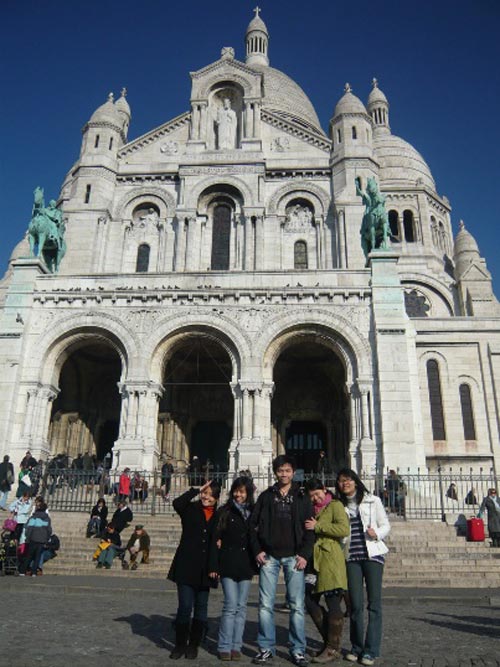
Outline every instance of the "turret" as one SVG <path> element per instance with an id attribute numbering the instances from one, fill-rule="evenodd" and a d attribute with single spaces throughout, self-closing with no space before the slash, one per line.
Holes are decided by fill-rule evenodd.
<path id="1" fill-rule="evenodd" d="M 455 241 L 454 248 L 455 274 L 460 301 L 461 315 L 489 317 L 500 315 L 500 306 L 493 292 L 491 275 L 487 269 L 486 262 L 481 256 L 477 243 L 472 235 L 465 227 L 464 223 L 460 220 L 460 229 Z"/>
<path id="2" fill-rule="evenodd" d="M 259 15 L 260 7 L 254 8 L 255 16 L 248 26 L 246 33 L 246 64 L 251 66 L 256 65 L 260 65 L 269 66 L 268 50 L 269 34 L 265 24 Z"/>
<path id="3" fill-rule="evenodd" d="M 383 92 L 379 89 L 377 79 L 373 77 L 372 84 L 372 90 L 368 98 L 367 109 L 373 123 L 375 133 L 380 134 L 390 134 L 389 115 L 389 104 L 387 99 Z"/>

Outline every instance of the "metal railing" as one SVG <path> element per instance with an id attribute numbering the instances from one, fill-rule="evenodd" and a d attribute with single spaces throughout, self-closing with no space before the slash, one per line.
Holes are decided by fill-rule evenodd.
<path id="1" fill-rule="evenodd" d="M 481 503 L 489 488 L 498 486 L 493 469 L 478 471 L 439 467 L 436 472 L 413 472 L 396 470 L 394 476 L 389 472 L 360 476 L 369 490 L 380 497 L 388 511 L 407 519 L 445 520 L 446 515 L 462 515 L 466 517 L 477 515 Z M 91 470 L 57 469 L 42 463 L 29 473 L 32 479 L 31 493 L 44 495 L 50 509 L 64 511 L 90 511 L 100 497 L 104 497 L 108 504 L 117 503 L 120 471 L 114 470 Z M 172 500 L 183 493 L 191 486 L 200 486 L 207 478 L 218 481 L 222 488 L 221 502 L 225 500 L 228 490 L 235 475 L 226 471 L 215 469 L 204 472 L 175 472 L 169 477 L 162 477 L 160 471 L 134 471 L 131 475 L 130 493 L 128 499 L 134 514 L 155 514 L 172 513 Z M 272 468 L 264 468 L 251 474 L 257 495 L 274 482 Z M 327 487 L 334 488 L 335 476 L 332 472 L 319 476 Z M 299 471 L 297 477 L 299 481 L 304 481 L 318 474 Z"/>

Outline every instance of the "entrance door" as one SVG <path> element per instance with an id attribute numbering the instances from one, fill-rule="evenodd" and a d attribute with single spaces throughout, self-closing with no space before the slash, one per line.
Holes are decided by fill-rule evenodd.
<path id="1" fill-rule="evenodd" d="M 218 421 L 199 421 L 193 429 L 191 440 L 191 457 L 197 455 L 203 467 L 208 459 L 214 467 L 214 470 L 227 471 L 228 467 L 228 451 L 231 439 L 231 430 L 226 422 Z"/>
<path id="2" fill-rule="evenodd" d="M 305 473 L 316 472 L 318 459 L 320 450 L 326 450 L 326 435 L 324 425 L 320 422 L 298 421 L 292 421 L 286 430 L 285 443 L 286 453 L 294 457 L 298 469 L 302 469 Z"/>

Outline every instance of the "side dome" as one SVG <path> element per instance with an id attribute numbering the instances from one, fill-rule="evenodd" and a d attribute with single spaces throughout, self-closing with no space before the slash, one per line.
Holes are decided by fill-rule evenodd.
<path id="1" fill-rule="evenodd" d="M 315 110 L 308 97 L 296 82 L 279 70 L 268 66 L 254 65 L 250 68 L 263 74 L 263 97 L 262 104 L 263 108 L 277 113 L 285 119 L 293 120 L 317 133 L 326 136 L 321 126 Z"/>
<path id="2" fill-rule="evenodd" d="M 346 83 L 345 88 L 345 92 L 335 107 L 333 117 L 334 118 L 342 114 L 358 113 L 367 114 L 366 108 L 361 100 L 356 96 L 352 92 L 350 85 Z"/>
<path id="3" fill-rule="evenodd" d="M 107 100 L 104 104 L 97 108 L 90 118 L 89 123 L 111 123 L 120 127 L 122 123 L 119 112 L 115 106 L 113 94 L 110 93 Z"/>
<path id="4" fill-rule="evenodd" d="M 472 235 L 465 227 L 463 221 L 460 221 L 459 231 L 455 239 L 454 248 L 454 255 L 456 259 L 460 254 L 465 253 L 475 255 L 479 258 L 480 254 L 476 240 Z"/>
<path id="5" fill-rule="evenodd" d="M 414 186 L 416 182 L 420 182 L 435 191 L 436 187 L 430 170 L 424 159 L 415 148 L 401 138 L 391 134 L 374 136 L 373 140 L 374 156 L 378 160 L 380 167 L 379 177 L 381 182 L 392 185 Z"/>

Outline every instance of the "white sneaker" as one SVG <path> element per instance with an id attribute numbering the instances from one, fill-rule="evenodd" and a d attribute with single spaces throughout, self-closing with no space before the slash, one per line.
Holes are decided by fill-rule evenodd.
<path id="1" fill-rule="evenodd" d="M 348 652 L 348 653 L 344 655 L 344 659 L 347 661 L 351 662 L 356 663 L 358 662 L 359 656 L 351 652 Z"/>
<path id="2" fill-rule="evenodd" d="M 373 658 L 369 655 L 363 655 L 360 660 L 360 664 L 366 666 L 371 666 L 375 664 L 375 659 Z"/>

